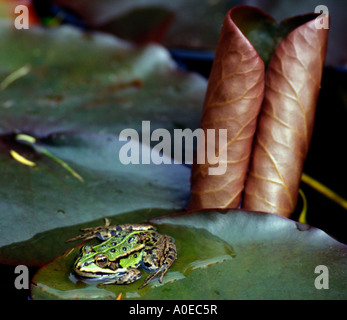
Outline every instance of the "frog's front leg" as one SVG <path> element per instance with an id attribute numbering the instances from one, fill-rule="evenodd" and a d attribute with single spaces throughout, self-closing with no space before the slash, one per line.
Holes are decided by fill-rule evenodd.
<path id="1" fill-rule="evenodd" d="M 140 270 L 130 267 L 126 268 L 117 270 L 117 277 L 113 278 L 112 278 L 102 283 L 105 284 L 129 284 L 134 282 L 141 278 L 142 275 Z"/>
<path id="2" fill-rule="evenodd" d="M 146 248 L 145 248 L 141 265 L 143 269 L 149 272 L 154 273 L 145 280 L 144 284 L 139 287 L 140 289 L 147 285 L 153 278 L 160 274 L 159 282 L 162 283 L 163 277 L 167 271 L 176 259 L 177 257 L 177 252 L 176 247 L 173 240 L 170 236 L 166 235 L 161 235 L 155 244 Z"/>

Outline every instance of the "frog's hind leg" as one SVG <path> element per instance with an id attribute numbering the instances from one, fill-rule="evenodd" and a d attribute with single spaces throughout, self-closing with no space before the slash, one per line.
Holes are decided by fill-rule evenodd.
<path id="1" fill-rule="evenodd" d="M 143 231 L 152 230 L 156 229 L 151 225 L 147 224 L 128 224 L 114 225 L 110 225 L 111 221 L 107 218 L 105 218 L 105 225 L 101 226 L 84 228 L 80 230 L 84 233 L 65 241 L 68 242 L 74 241 L 79 239 L 88 240 L 93 238 L 97 238 L 100 240 L 104 241 L 109 239 L 113 236 L 120 232 L 127 232 L 129 233 L 133 231 Z"/>
<path id="2" fill-rule="evenodd" d="M 101 240 L 107 240 L 111 235 L 106 234 L 112 226 L 110 226 L 110 220 L 107 218 L 105 218 L 105 225 L 101 226 L 85 228 L 79 229 L 84 233 L 75 237 L 66 240 L 66 242 L 71 242 L 80 239 L 88 240 L 94 238 L 98 238 Z"/>
<path id="3" fill-rule="evenodd" d="M 139 287 L 139 290 L 145 286 L 153 279 L 160 274 L 159 282 L 162 283 L 163 277 L 167 271 L 176 259 L 177 255 L 176 247 L 171 237 L 166 235 L 161 235 L 158 239 L 154 247 L 145 248 L 145 252 L 142 263 L 142 267 L 146 270 L 153 273 L 145 280 L 144 284 Z"/>

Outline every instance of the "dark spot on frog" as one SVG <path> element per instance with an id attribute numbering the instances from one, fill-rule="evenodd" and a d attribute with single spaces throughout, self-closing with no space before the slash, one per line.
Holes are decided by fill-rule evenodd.
<path id="1" fill-rule="evenodd" d="M 128 243 L 129 243 L 133 242 L 135 238 L 134 237 L 130 237 L 132 238 L 129 238 Z"/>

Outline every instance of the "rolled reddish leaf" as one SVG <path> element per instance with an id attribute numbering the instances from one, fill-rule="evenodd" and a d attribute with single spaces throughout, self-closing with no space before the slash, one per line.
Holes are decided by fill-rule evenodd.
<path id="1" fill-rule="evenodd" d="M 225 162 L 218 164 L 227 166 L 225 173 L 218 175 L 212 175 L 209 169 L 216 166 L 205 157 L 205 164 L 193 163 L 191 179 L 191 197 L 188 209 L 215 208 L 234 208 L 239 206 L 250 158 L 257 120 L 263 98 L 264 84 L 264 63 L 253 46 L 236 25 L 232 16 L 241 12 L 237 6 L 227 14 L 222 28 L 210 76 L 206 94 L 201 122 L 201 127 L 207 137 L 207 129 L 216 129 L 215 146 L 215 155 Z M 219 146 L 218 129 L 227 129 L 227 145 Z"/>
<path id="2" fill-rule="evenodd" d="M 321 81 L 322 71 L 326 52 L 328 29 L 316 29 L 315 21 L 311 20 L 292 31 L 278 46 L 268 66 L 265 78 L 265 94 L 257 130 L 250 171 L 246 182 L 242 208 L 250 210 L 270 212 L 288 217 L 294 210 L 297 202 L 298 192 L 304 161 L 308 150 L 313 129 L 315 110 Z"/>

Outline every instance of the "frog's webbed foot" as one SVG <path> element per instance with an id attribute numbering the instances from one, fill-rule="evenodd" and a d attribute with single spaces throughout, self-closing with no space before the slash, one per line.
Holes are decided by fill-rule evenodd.
<path id="1" fill-rule="evenodd" d="M 151 253 L 149 256 L 153 264 L 160 267 L 154 270 L 154 273 L 147 277 L 144 283 L 138 289 L 145 287 L 151 280 L 160 275 L 159 282 L 162 283 L 162 280 L 165 274 L 177 258 L 177 252 L 176 247 L 171 237 L 167 235 L 161 235 L 158 240 L 154 248 L 150 249 Z M 149 262 L 144 261 L 145 265 Z M 146 267 L 143 269 L 147 269 Z"/>
<path id="2" fill-rule="evenodd" d="M 162 283 L 162 279 L 164 275 L 168 269 L 167 267 L 165 270 L 159 269 L 161 270 L 159 270 L 153 274 L 147 277 L 144 283 L 139 287 L 137 288 L 140 289 L 144 287 L 153 279 L 161 272 L 162 272 L 162 273 L 159 279 L 159 282 Z"/>

